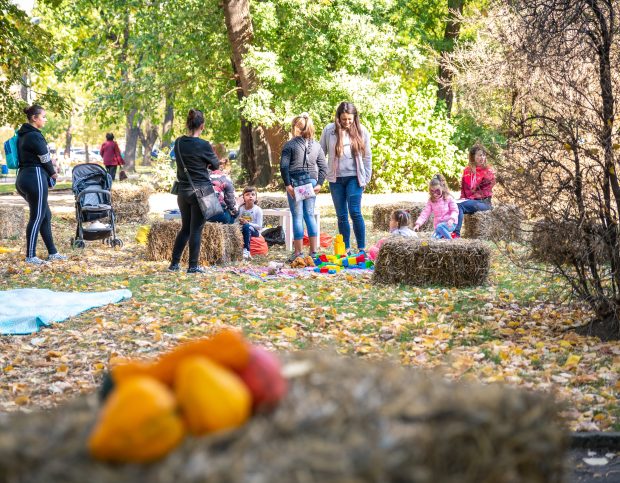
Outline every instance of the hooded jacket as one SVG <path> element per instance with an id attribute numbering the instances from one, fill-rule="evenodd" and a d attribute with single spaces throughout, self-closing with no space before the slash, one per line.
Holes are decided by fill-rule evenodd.
<path id="1" fill-rule="evenodd" d="M 18 143 L 19 169 L 30 167 L 43 167 L 50 178 L 55 174 L 55 170 L 51 161 L 51 157 L 48 146 L 40 130 L 28 123 L 24 123 L 18 131 Z"/>
<path id="2" fill-rule="evenodd" d="M 442 197 L 435 201 L 429 200 L 414 225 L 422 226 L 427 221 L 432 211 L 434 226 L 436 229 L 439 223 L 451 221 L 455 225 L 457 224 L 459 211 L 456 203 L 450 195 L 446 200 Z"/>
<path id="3" fill-rule="evenodd" d="M 473 199 L 478 200 L 492 197 L 492 189 L 495 183 L 495 178 L 493 170 L 487 166 L 476 166 L 473 171 L 468 165 L 464 171 L 461 184 L 461 198 L 466 199 Z"/>

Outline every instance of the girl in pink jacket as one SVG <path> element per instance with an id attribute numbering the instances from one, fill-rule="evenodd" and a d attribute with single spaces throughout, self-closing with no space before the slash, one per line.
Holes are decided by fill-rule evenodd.
<path id="1" fill-rule="evenodd" d="M 430 197 L 425 207 L 416 221 L 413 229 L 416 231 L 426 222 L 432 212 L 435 231 L 431 237 L 441 239 L 452 239 L 451 234 L 455 229 L 458 218 L 459 211 L 456 203 L 450 194 L 445 179 L 442 175 L 438 174 L 433 177 L 429 183 L 429 191 Z"/>

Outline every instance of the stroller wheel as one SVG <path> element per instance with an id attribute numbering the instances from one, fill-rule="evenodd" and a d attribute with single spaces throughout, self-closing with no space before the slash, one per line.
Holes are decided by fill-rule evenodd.
<path id="1" fill-rule="evenodd" d="M 85 244 L 84 240 L 78 239 L 72 241 L 72 247 L 77 249 L 81 249 L 85 248 Z"/>
<path id="2" fill-rule="evenodd" d="M 119 248 L 123 247 L 123 242 L 121 239 L 115 238 L 113 239 L 112 239 L 110 243 L 113 248 Z"/>

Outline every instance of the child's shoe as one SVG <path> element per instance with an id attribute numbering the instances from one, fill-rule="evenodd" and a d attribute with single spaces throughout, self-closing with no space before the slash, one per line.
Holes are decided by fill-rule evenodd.
<path id="1" fill-rule="evenodd" d="M 297 253 L 293 252 L 289 258 L 287 259 L 287 263 L 293 263 L 296 259 L 302 257 L 303 259 L 303 254 L 301 253 Z"/>
<path id="2" fill-rule="evenodd" d="M 25 262 L 29 264 L 36 265 L 45 265 L 48 263 L 47 262 L 35 256 L 36 257 L 29 257 L 25 258 Z"/>
<path id="3" fill-rule="evenodd" d="M 243 252 L 243 259 L 248 260 L 252 258 L 251 255 L 250 251 L 246 249 L 244 249 Z"/>

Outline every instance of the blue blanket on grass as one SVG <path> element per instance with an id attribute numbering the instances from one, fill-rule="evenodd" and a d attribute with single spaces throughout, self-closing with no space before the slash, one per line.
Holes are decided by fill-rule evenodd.
<path id="1" fill-rule="evenodd" d="M 36 332 L 43 326 L 47 326 L 54 322 L 60 322 L 89 309 L 117 302 L 131 298 L 132 292 L 126 289 L 98 292 L 85 293 L 81 292 L 56 292 L 46 289 L 16 289 L 14 290 L 0 291 L 0 335 L 24 335 Z"/>

